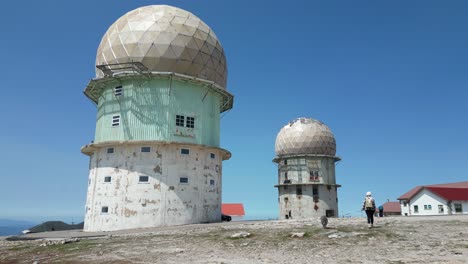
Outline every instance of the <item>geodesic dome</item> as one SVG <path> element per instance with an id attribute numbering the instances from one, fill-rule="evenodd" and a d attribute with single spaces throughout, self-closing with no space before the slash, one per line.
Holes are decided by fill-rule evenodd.
<path id="1" fill-rule="evenodd" d="M 334 136 L 329 128 L 323 123 L 317 120 L 309 118 L 299 118 L 290 122 L 281 129 L 277 136 L 275 144 L 275 149 L 276 155 L 292 155 L 305 154 L 314 155 L 335 156 L 336 152 L 336 142 Z"/>
<path id="2" fill-rule="evenodd" d="M 112 24 L 103 37 L 98 49 L 96 59 L 96 66 L 103 65 L 141 62 L 149 71 L 164 72 L 173 72 L 212 81 L 224 88 L 226 87 L 227 75 L 226 61 L 223 49 L 214 32 L 206 24 L 193 14 L 179 8 L 165 5 L 152 5 L 139 8 L 129 12 Z M 101 79 L 105 74 L 97 68 L 96 76 Z"/>

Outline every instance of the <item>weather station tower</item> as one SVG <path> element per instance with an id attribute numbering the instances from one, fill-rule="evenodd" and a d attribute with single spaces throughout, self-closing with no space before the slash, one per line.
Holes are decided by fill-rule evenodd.
<path id="1" fill-rule="evenodd" d="M 323 123 L 317 120 L 309 118 L 299 118 L 290 122 L 281 129 L 277 136 L 275 144 L 275 150 L 276 156 L 273 161 L 278 164 L 278 184 L 274 186 L 278 189 L 279 215 L 279 219 L 303 219 L 320 217 L 325 216 L 330 217 L 334 217 L 338 216 L 338 205 L 337 188 L 342 186 L 336 184 L 335 171 L 335 163 L 341 159 L 336 156 L 336 142 L 334 136 L 329 128 Z"/>
<path id="2" fill-rule="evenodd" d="M 210 27 L 190 12 L 174 7 L 163 5 L 153 5 L 139 8 L 125 14 L 112 24 L 103 37 L 97 52 L 96 63 L 96 77 L 89 82 L 83 93 L 98 107 L 94 140 L 80 150 L 90 157 L 89 174 L 84 231 L 103 231 L 209 222 L 219 222 L 221 218 L 222 161 L 230 158 L 231 153 L 220 147 L 220 114 L 233 108 L 233 96 L 226 90 L 227 70 L 225 55 L 221 44 Z"/>

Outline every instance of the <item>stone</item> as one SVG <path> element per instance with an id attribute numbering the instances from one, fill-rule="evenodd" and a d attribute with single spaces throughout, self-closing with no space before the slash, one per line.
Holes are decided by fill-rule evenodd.
<path id="1" fill-rule="evenodd" d="M 304 236 L 306 234 L 303 232 L 299 232 L 295 233 L 291 233 L 291 237 L 294 237 L 292 238 L 296 237 L 300 238 Z"/>
<path id="2" fill-rule="evenodd" d="M 242 238 L 249 237 L 251 234 L 247 232 L 241 231 L 243 232 L 236 233 L 232 235 L 231 234 L 231 238 Z"/>

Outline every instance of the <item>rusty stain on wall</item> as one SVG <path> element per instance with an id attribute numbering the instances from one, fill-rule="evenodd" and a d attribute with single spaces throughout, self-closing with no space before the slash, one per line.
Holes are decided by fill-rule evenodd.
<path id="1" fill-rule="evenodd" d="M 133 216 L 137 214 L 137 211 L 128 209 L 129 208 L 125 208 L 124 215 L 127 217 Z"/>
<path id="2" fill-rule="evenodd" d="M 156 165 L 153 170 L 156 174 L 157 173 L 161 174 L 161 167 L 158 165 Z"/>

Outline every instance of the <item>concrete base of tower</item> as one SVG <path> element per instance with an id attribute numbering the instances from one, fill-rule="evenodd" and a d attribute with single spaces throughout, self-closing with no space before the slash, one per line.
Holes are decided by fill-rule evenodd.
<path id="1" fill-rule="evenodd" d="M 177 143 L 165 144 L 158 142 L 146 141 L 142 142 L 107 142 L 84 147 L 82 152 L 90 155 L 90 171 L 88 185 L 84 231 L 106 231 L 197 223 L 216 222 L 221 221 L 222 159 L 230 158 L 230 153 L 222 149 L 198 145 Z"/>
<path id="2" fill-rule="evenodd" d="M 333 217 L 337 217 L 338 215 L 337 194 L 335 186 L 325 185 L 320 184 L 316 185 L 303 185 L 297 184 L 288 186 L 283 184 L 278 186 L 279 192 L 279 220 L 288 219 L 302 219 L 319 218 L 322 216 Z"/>

